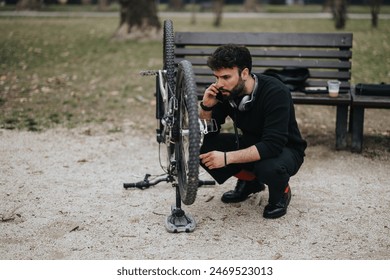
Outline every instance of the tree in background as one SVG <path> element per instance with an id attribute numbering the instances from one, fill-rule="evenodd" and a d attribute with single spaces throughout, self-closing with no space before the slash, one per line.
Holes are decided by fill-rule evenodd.
<path id="1" fill-rule="evenodd" d="M 160 37 L 161 24 L 158 17 L 157 12 L 156 0 L 145 0 L 141 1 L 137 0 L 119 0 L 120 8 L 120 21 L 119 26 L 117 30 L 114 35 L 114 39 L 152 39 Z"/>
<path id="2" fill-rule="evenodd" d="M 109 0 L 98 0 L 98 10 L 101 11 L 106 11 L 110 3 Z"/>
<path id="3" fill-rule="evenodd" d="M 215 17 L 214 26 L 219 27 L 221 25 L 222 19 L 222 15 L 224 3 L 224 0 L 213 0 L 213 7 L 215 15 Z"/>
<path id="4" fill-rule="evenodd" d="M 335 21 L 335 28 L 338 29 L 344 29 L 345 27 L 347 16 L 347 0 L 330 0 L 332 13 Z"/>
<path id="5" fill-rule="evenodd" d="M 191 8 L 191 24 L 196 24 L 196 0 L 190 0 Z"/>
<path id="6" fill-rule="evenodd" d="M 258 12 L 259 10 L 260 0 L 245 0 L 244 3 L 244 11 L 247 12 Z"/>
<path id="7" fill-rule="evenodd" d="M 175 11 L 180 11 L 184 9 L 184 5 L 183 0 L 169 0 L 168 5 L 168 9 Z"/>
<path id="8" fill-rule="evenodd" d="M 43 1 L 41 0 L 20 0 L 17 2 L 16 9 L 17 10 L 37 10 L 41 8 L 42 6 Z"/>
<path id="9" fill-rule="evenodd" d="M 371 19 L 372 27 L 375 28 L 378 26 L 378 19 L 380 8 L 382 1 L 383 0 L 370 0 L 371 15 Z"/>

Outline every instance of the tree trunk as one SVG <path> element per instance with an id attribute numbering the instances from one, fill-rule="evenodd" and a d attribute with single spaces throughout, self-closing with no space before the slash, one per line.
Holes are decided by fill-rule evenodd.
<path id="1" fill-rule="evenodd" d="M 191 5 L 191 24 L 194 24 L 192 25 L 196 24 L 196 0 L 192 0 L 190 1 Z"/>
<path id="2" fill-rule="evenodd" d="M 372 26 L 373 28 L 377 28 L 378 24 L 378 18 L 380 10 L 380 8 L 382 0 L 370 0 L 371 16 L 372 14 L 371 20 Z"/>
<path id="3" fill-rule="evenodd" d="M 16 9 L 17 10 L 39 10 L 42 6 L 42 2 L 44 1 L 38 0 L 20 0 L 17 2 Z"/>
<path id="4" fill-rule="evenodd" d="M 161 34 L 160 35 L 161 25 L 157 13 L 157 8 L 155 0 L 145 0 L 141 1 L 137 0 L 119 0 L 120 6 L 120 21 L 119 26 L 117 30 L 114 35 L 114 39 L 124 40 L 127 39 L 155 39 L 160 38 Z"/>
<path id="5" fill-rule="evenodd" d="M 247 12 L 258 12 L 258 8 L 259 2 L 258 0 L 245 0 L 244 3 L 244 11 Z"/>
<path id="6" fill-rule="evenodd" d="M 184 4 L 182 0 L 169 0 L 168 7 L 171 10 L 176 11 L 180 11 L 184 9 Z"/>
<path id="7" fill-rule="evenodd" d="M 101 11 L 106 11 L 109 5 L 109 0 L 98 0 L 98 10 Z"/>
<path id="8" fill-rule="evenodd" d="M 215 16 L 214 26 L 219 27 L 221 25 L 222 19 L 222 13 L 224 4 L 224 0 L 213 0 L 213 5 Z"/>
<path id="9" fill-rule="evenodd" d="M 343 29 L 345 28 L 347 13 L 347 5 L 346 0 L 333 0 L 332 3 L 332 12 L 334 17 L 335 23 L 335 28 L 338 29 Z"/>

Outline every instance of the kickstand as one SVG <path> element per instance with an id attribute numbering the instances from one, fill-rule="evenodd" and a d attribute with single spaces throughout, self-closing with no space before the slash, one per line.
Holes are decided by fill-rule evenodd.
<path id="1" fill-rule="evenodd" d="M 171 215 L 166 218 L 166 225 L 165 225 L 168 232 L 174 233 L 185 232 L 191 232 L 195 230 L 196 224 L 195 220 L 191 215 L 187 214 L 185 214 L 185 211 L 181 209 L 181 198 L 179 188 L 177 184 L 175 182 L 174 186 L 176 189 L 176 206 L 172 205 L 171 210 Z"/>

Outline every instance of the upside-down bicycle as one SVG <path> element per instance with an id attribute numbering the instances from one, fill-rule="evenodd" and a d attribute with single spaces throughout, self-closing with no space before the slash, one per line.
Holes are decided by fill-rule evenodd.
<path id="1" fill-rule="evenodd" d="M 163 52 L 163 69 L 142 71 L 140 75 L 151 75 L 156 77 L 156 117 L 158 121 L 156 132 L 156 139 L 159 144 L 165 144 L 167 149 L 167 166 L 163 167 L 160 156 L 160 164 L 163 168 L 164 174 L 151 179 L 151 174 L 146 174 L 144 180 L 136 183 L 124 183 L 124 188 L 135 188 L 144 189 L 162 182 L 172 183 L 176 191 L 176 204 L 171 207 L 171 214 L 166 219 L 165 228 L 170 232 L 192 232 L 197 224 L 192 216 L 185 213 L 181 206 L 181 202 L 187 205 L 194 204 L 198 188 L 203 185 L 214 185 L 215 181 L 199 180 L 199 151 L 204 135 L 215 128 L 214 124 L 199 119 L 198 112 L 197 94 L 196 85 L 191 63 L 183 59 L 175 68 L 174 55 L 174 37 L 172 20 L 165 20 L 164 25 Z"/>

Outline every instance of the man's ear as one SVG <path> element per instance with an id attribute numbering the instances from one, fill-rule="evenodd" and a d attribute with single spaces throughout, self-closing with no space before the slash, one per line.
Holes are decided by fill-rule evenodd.
<path id="1" fill-rule="evenodd" d="M 244 68 L 241 73 L 241 78 L 245 81 L 247 80 L 250 74 L 249 75 L 249 70 L 248 68 Z"/>

